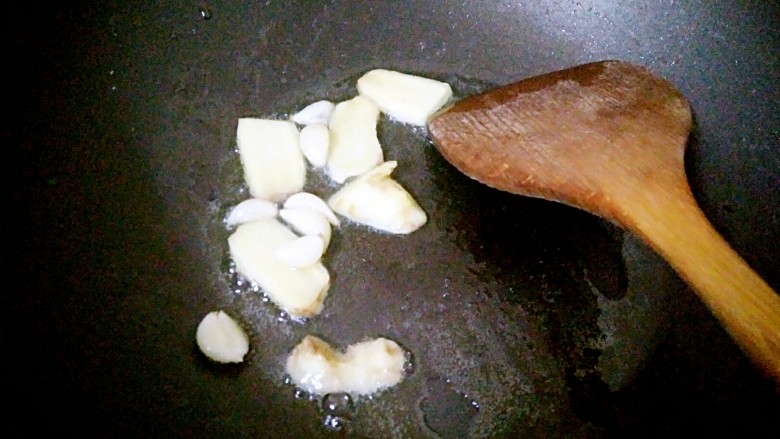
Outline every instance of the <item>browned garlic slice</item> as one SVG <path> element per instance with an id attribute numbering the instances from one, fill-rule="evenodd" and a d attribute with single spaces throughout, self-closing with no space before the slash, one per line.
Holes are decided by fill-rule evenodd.
<path id="1" fill-rule="evenodd" d="M 308 317 L 319 314 L 329 286 L 330 278 L 328 271 L 320 262 L 301 268 L 296 268 L 277 258 L 277 251 L 284 246 L 298 239 L 295 233 L 275 219 L 261 219 L 240 225 L 228 239 L 230 252 L 238 273 L 259 285 L 271 300 L 278 306 L 293 316 Z"/>
<path id="2" fill-rule="evenodd" d="M 330 132 L 330 146 L 327 163 L 327 171 L 329 176 L 338 183 L 342 183 L 349 177 L 362 174 L 383 162 L 383 153 L 377 137 L 376 127 L 380 111 L 374 102 L 364 96 L 358 96 L 350 100 L 337 104 L 331 116 L 329 124 Z"/>
<path id="3" fill-rule="evenodd" d="M 295 124 L 290 121 L 271 120 L 252 118 L 239 118 L 237 132 L 237 144 L 244 172 L 244 176 L 253 197 L 274 201 L 279 201 L 288 195 L 302 190 L 305 182 L 306 174 L 305 162 L 299 144 L 299 133 Z"/>
<path id="4" fill-rule="evenodd" d="M 208 358 L 221 363 L 237 363 L 242 362 L 244 357 L 248 351 L 249 347 L 248 337 L 241 327 L 228 315 L 222 311 L 215 311 L 206 315 L 199 324 L 196 333 L 196 341 L 199 348 Z"/>
<path id="5" fill-rule="evenodd" d="M 397 165 L 397 161 L 388 161 L 367 172 L 356 179 L 346 184 L 328 200 L 328 205 L 337 213 L 357 222 L 381 230 L 397 234 L 407 234 L 413 232 L 427 222 L 427 216 L 410 194 L 398 183 L 389 177 Z"/>
<path id="6" fill-rule="evenodd" d="M 405 360 L 405 353 L 399 345 L 391 340 L 380 338 L 350 345 L 344 354 L 336 352 L 325 341 L 313 336 L 306 336 L 293 350 L 287 358 L 286 370 L 295 385 L 312 394 L 321 395 L 337 392 L 343 392 L 358 395 L 368 395 L 396 384 L 402 380 Z"/>
<path id="7" fill-rule="evenodd" d="M 452 91 L 449 84 L 431 79 L 383 69 L 377 69 L 368 72 L 358 79 L 357 86 L 360 95 L 366 96 L 376 103 L 382 112 L 402 122 L 418 125 L 425 125 L 430 117 L 446 103 L 452 97 Z"/>

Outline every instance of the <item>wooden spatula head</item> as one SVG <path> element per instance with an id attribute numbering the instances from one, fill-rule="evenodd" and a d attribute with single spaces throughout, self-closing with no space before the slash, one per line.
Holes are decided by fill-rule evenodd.
<path id="1" fill-rule="evenodd" d="M 630 187 L 646 187 L 660 181 L 666 184 L 672 181 L 687 187 L 683 164 L 684 150 L 692 123 L 690 108 L 682 94 L 669 83 L 640 66 L 618 61 L 605 61 L 580 66 L 532 78 L 464 99 L 432 119 L 428 128 L 436 146 L 446 159 L 464 173 L 490 186 L 506 191 L 564 202 L 622 223 L 626 221 L 618 197 Z"/>

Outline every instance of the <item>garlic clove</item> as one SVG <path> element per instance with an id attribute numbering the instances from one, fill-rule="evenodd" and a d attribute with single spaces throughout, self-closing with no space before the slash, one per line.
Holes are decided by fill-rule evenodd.
<path id="1" fill-rule="evenodd" d="M 322 124 L 312 124 L 304 127 L 300 133 L 300 145 L 302 153 L 312 166 L 317 167 L 321 167 L 326 166 L 330 141 L 330 132 L 327 126 Z"/>
<path id="2" fill-rule="evenodd" d="M 305 235 L 294 240 L 277 248 L 275 255 L 278 259 L 291 266 L 299 268 L 311 266 L 320 260 L 325 249 L 325 243 L 322 237 L 317 235 Z"/>
<path id="3" fill-rule="evenodd" d="M 268 218 L 272 218 L 276 216 L 278 212 L 276 204 L 267 200 L 257 199 L 254 198 L 243 201 L 234 207 L 230 212 L 225 221 L 228 227 L 236 226 L 240 224 L 258 219 Z"/>
<path id="4" fill-rule="evenodd" d="M 284 208 L 305 208 L 317 211 L 323 214 L 333 226 L 340 227 L 340 221 L 324 200 L 313 194 L 306 192 L 299 192 L 288 197 L 284 204 Z"/>
<path id="5" fill-rule="evenodd" d="M 323 124 L 327 125 L 334 108 L 334 104 L 326 100 L 315 102 L 307 106 L 291 117 L 292 121 L 300 125 Z"/>
<path id="6" fill-rule="evenodd" d="M 322 237 L 326 248 L 330 242 L 331 234 L 331 227 L 329 222 L 325 216 L 319 211 L 307 208 L 294 207 L 292 208 L 284 208 L 279 211 L 279 216 L 297 232 L 303 235 L 314 235 Z"/>
<path id="7" fill-rule="evenodd" d="M 244 357 L 249 349 L 248 337 L 241 327 L 228 315 L 222 311 L 215 311 L 206 315 L 199 324 L 196 333 L 196 341 L 199 348 L 206 356 L 212 360 L 222 363 L 237 363 L 242 362 Z"/>

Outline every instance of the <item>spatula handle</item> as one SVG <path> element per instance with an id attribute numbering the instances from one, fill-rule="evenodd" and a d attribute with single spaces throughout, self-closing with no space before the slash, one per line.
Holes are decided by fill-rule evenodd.
<path id="1" fill-rule="evenodd" d="M 647 240 L 677 271 L 696 292 L 753 361 L 780 385 L 780 296 L 740 258 L 709 222 L 699 208 L 687 187 L 676 193 L 658 192 L 647 194 L 647 199 L 633 199 L 631 215 L 633 224 L 626 224 Z"/>

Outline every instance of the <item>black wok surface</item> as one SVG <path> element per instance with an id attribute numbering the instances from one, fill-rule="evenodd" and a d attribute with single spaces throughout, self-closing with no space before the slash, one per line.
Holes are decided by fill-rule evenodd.
<path id="1" fill-rule="evenodd" d="M 72 2 L 54 5 L 22 4 L 4 33 L 12 54 L 2 72 L 6 91 L 1 134 L 10 165 L 9 283 L 4 287 L 0 336 L 7 430 L 22 436 L 50 432 L 119 437 L 328 437 L 314 402 L 295 399 L 279 368 L 287 351 L 306 333 L 315 332 L 342 346 L 369 335 L 391 335 L 415 355 L 417 370 L 398 387 L 359 404 L 346 435 L 420 437 L 434 430 L 444 436 L 495 436 L 656 437 L 688 433 L 769 437 L 780 428 L 780 399 L 773 384 L 761 377 L 701 303 L 662 262 L 636 240 L 595 217 L 557 204 L 500 194 L 469 181 L 444 162 L 423 137 L 382 120 L 379 128 L 387 156 L 401 161 L 397 175 L 429 214 L 429 225 L 405 241 L 351 226 L 335 237 L 330 268 L 335 280 L 323 315 L 305 325 L 276 320 L 278 312 L 255 296 L 231 294 L 222 217 L 242 197 L 234 144 L 236 118 L 291 112 L 312 98 L 348 98 L 355 75 L 380 66 L 451 80 L 460 94 L 589 61 L 614 58 L 641 63 L 674 82 L 690 101 L 698 123 L 685 158 L 692 187 L 705 213 L 734 248 L 777 290 L 780 286 L 780 224 L 780 5 L 761 1 L 679 1 L 636 2 L 543 0 L 536 2 L 363 1 L 283 2 L 208 2 L 211 18 L 204 20 L 196 2 Z M 247 365 L 217 368 L 200 357 L 194 344 L 195 327 L 205 313 L 220 307 L 237 316 L 253 338 Z M 477 414 L 467 406 L 472 399 L 481 405 Z"/>

